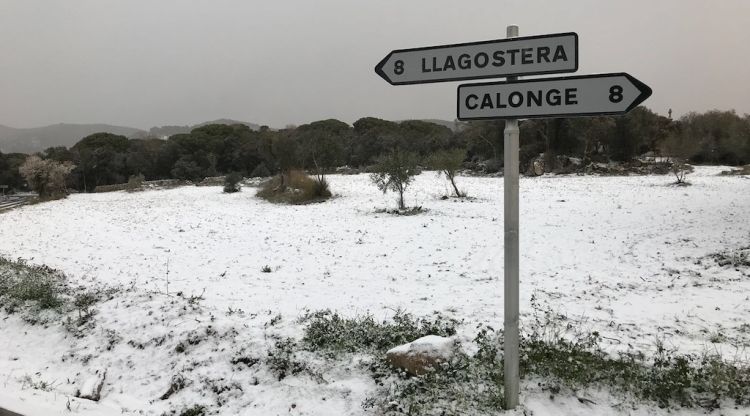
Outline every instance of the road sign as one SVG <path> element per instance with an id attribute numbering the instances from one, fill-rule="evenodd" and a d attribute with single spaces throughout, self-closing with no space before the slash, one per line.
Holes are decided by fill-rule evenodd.
<path id="1" fill-rule="evenodd" d="M 458 86 L 458 120 L 573 117 L 580 116 L 615 115 L 625 114 L 649 97 L 652 91 L 648 86 L 626 73 L 605 74 L 551 78 L 533 79 L 511 82 L 502 82 L 467 84 Z"/>
<path id="2" fill-rule="evenodd" d="M 527 37 L 518 37 L 518 25 L 507 26 L 507 38 L 500 40 L 391 51 L 375 68 L 376 73 L 392 85 L 399 85 L 500 77 L 507 77 L 507 81 L 459 85 L 457 97 L 458 119 L 463 120 L 492 119 L 506 119 L 504 133 L 504 290 L 504 395 L 506 410 L 515 408 L 519 401 L 519 192 L 519 118 L 549 118 L 625 114 L 648 98 L 653 93 L 649 87 L 628 74 L 624 73 L 518 80 L 517 76 L 573 72 L 578 70 L 578 38 L 575 32 Z"/>
<path id="3" fill-rule="evenodd" d="M 564 73 L 578 71 L 578 37 L 576 33 L 555 34 L 512 38 L 460 44 L 397 50 L 392 51 L 375 68 L 376 73 L 392 85 L 401 85 L 502 77 L 522 75 Z"/>

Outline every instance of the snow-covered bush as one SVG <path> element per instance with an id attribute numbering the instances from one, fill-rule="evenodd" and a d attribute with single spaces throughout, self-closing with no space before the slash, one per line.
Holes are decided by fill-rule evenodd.
<path id="1" fill-rule="evenodd" d="M 237 172 L 231 172 L 225 176 L 223 192 L 228 193 L 240 192 L 240 182 L 242 179 L 242 175 Z"/>
<path id="2" fill-rule="evenodd" d="M 63 289 L 64 276 L 59 272 L 44 266 L 31 266 L 22 261 L 11 261 L 0 257 L 0 305 L 4 305 L 11 309 L 16 307 L 19 302 L 33 301 L 40 309 L 47 309 L 56 307 L 62 304 L 61 296 Z"/>

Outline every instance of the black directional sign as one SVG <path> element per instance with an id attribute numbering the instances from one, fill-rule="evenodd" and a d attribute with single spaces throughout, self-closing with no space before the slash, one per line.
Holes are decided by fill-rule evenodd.
<path id="1" fill-rule="evenodd" d="M 575 72 L 578 68 L 578 37 L 576 33 L 557 34 L 523 37 L 450 45 L 409 49 L 395 50 L 388 54 L 375 68 L 376 73 L 392 85 L 400 85 L 501 77 L 525 75 Z"/>
<path id="2" fill-rule="evenodd" d="M 626 73 L 604 74 L 523 80 L 519 81 L 466 84 L 458 86 L 458 120 L 495 119 L 542 118 L 609 115 L 617 115 L 626 113 L 648 98 L 653 91 L 648 86 Z"/>

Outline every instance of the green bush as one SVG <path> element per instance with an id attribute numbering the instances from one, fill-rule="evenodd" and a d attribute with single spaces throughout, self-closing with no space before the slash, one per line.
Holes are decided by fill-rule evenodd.
<path id="1" fill-rule="evenodd" d="M 297 344 L 292 338 L 286 338 L 281 340 L 277 340 L 272 348 L 268 350 L 267 355 L 266 363 L 269 368 L 277 377 L 279 381 L 290 375 L 296 375 L 306 370 L 306 365 L 302 362 L 295 359 L 295 352 Z"/>
<path id="2" fill-rule="evenodd" d="M 361 316 L 353 318 L 345 318 L 329 310 L 311 313 L 301 319 L 306 325 L 303 343 L 313 350 L 324 349 L 335 352 L 351 352 L 368 350 L 379 352 L 384 352 L 389 349 L 427 335 L 453 336 L 460 321 L 437 314 L 430 318 L 416 318 L 399 310 L 391 321 L 378 322 L 370 315 Z"/>
<path id="3" fill-rule="evenodd" d="M 42 309 L 56 308 L 62 304 L 61 296 L 64 290 L 64 275 L 46 266 L 32 266 L 21 260 L 15 262 L 0 257 L 0 301 L 4 300 L 11 306 L 18 302 L 33 301 Z"/>
<path id="4" fill-rule="evenodd" d="M 384 193 L 390 190 L 398 193 L 399 197 L 398 202 L 400 211 L 406 209 L 404 198 L 404 193 L 409 184 L 412 182 L 415 175 L 419 174 L 419 157 L 416 153 L 403 151 L 396 149 L 390 153 L 382 155 L 377 159 L 370 177 L 372 182 Z"/>
<path id="5" fill-rule="evenodd" d="M 228 193 L 240 192 L 240 183 L 243 179 L 241 174 L 237 172 L 231 172 L 225 176 L 223 192 Z"/>

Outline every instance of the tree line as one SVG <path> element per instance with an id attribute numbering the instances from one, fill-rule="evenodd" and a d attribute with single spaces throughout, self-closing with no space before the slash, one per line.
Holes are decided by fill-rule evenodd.
<path id="1" fill-rule="evenodd" d="M 194 129 L 189 133 L 174 135 L 165 140 L 156 138 L 129 138 L 108 133 L 98 133 L 83 138 L 71 148 L 52 147 L 36 155 L 43 161 L 56 161 L 72 167 L 65 186 L 90 193 L 98 186 L 125 183 L 131 176 L 142 175 L 146 180 L 167 179 L 196 180 L 235 172 L 243 176 L 268 176 L 294 168 L 312 170 L 318 173 L 329 172 L 340 166 L 365 167 L 375 164 L 379 157 L 396 149 L 414 154 L 426 161 L 437 152 L 445 150 L 462 151 L 467 165 L 483 161 L 484 169 L 497 170 L 502 166 L 504 121 L 500 120 L 457 122 L 453 129 L 431 122 L 415 120 L 395 122 L 365 116 L 351 125 L 332 119 L 276 130 L 263 126 L 257 131 L 243 125 L 207 125 Z M 551 161 L 558 155 L 581 158 L 584 162 L 628 161 L 643 154 L 679 158 L 691 163 L 741 165 L 750 163 L 750 115 L 741 116 L 732 111 L 711 111 L 704 113 L 690 113 L 675 121 L 640 106 L 625 116 L 521 121 L 520 158 L 522 169 L 541 154 Z M 25 189 L 27 182 L 18 170 L 29 155 L 0 153 L 0 183 L 15 189 Z"/>

